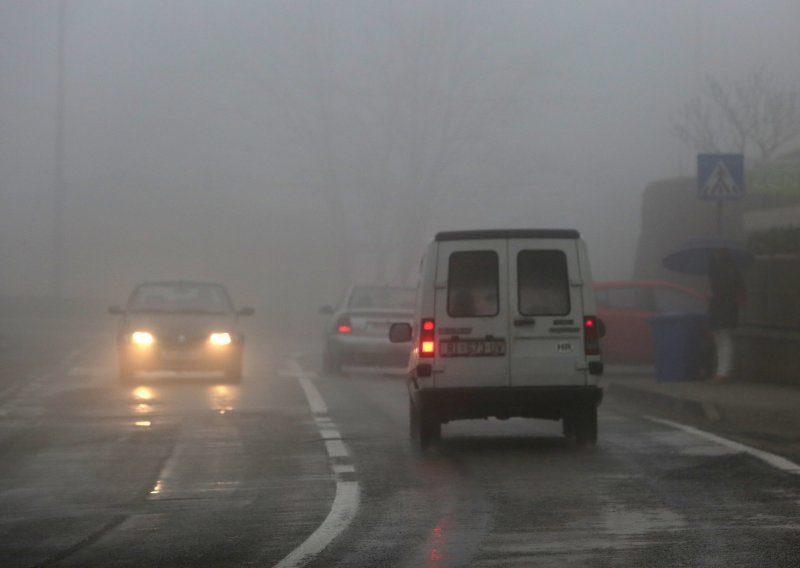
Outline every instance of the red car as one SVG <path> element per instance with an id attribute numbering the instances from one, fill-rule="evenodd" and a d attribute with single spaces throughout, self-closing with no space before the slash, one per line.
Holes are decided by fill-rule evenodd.
<path id="1" fill-rule="evenodd" d="M 662 313 L 705 313 L 707 309 L 706 302 L 702 295 L 686 287 L 666 281 L 643 281 L 609 281 L 595 282 L 593 286 L 597 305 L 597 315 L 605 323 L 606 333 L 601 342 L 605 362 L 609 364 L 636 365 L 649 365 L 653 363 L 653 350 L 651 330 L 647 319 Z"/>

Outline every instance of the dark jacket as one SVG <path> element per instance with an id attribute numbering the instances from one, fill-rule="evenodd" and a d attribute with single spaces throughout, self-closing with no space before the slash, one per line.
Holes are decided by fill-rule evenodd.
<path id="1" fill-rule="evenodd" d="M 740 273 L 735 263 L 728 254 L 722 255 L 712 255 L 709 261 L 709 324 L 712 329 L 735 328 L 739 322 L 739 307 L 744 303 L 745 295 L 745 287 Z"/>

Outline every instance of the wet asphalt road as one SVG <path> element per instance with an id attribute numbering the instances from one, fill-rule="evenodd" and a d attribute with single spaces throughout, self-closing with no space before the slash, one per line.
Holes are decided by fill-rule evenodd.
<path id="1" fill-rule="evenodd" d="M 215 375 L 190 377 L 152 376 L 124 388 L 115 381 L 112 335 L 90 327 L 63 329 L 37 322 L 17 325 L 13 348 L 1 352 L 3 381 L 0 387 L 0 566 L 401 566 L 798 566 L 800 562 L 800 478 L 710 441 L 647 419 L 628 409 L 604 403 L 600 413 L 600 446 L 590 451 L 567 446 L 556 423 L 520 420 L 452 423 L 443 427 L 443 443 L 423 454 L 408 441 L 406 389 L 398 376 L 358 371 L 347 377 L 317 376 L 318 344 L 283 341 L 268 333 L 250 334 L 244 383 L 225 385 Z"/>

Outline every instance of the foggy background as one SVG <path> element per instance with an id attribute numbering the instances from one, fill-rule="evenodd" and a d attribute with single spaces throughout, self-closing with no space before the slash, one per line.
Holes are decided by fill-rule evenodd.
<path id="1" fill-rule="evenodd" d="M 796 0 L 748 1 L 461 2 L 429 1 L 362 2 L 66 1 L 64 5 L 63 180 L 56 169 L 59 2 L 0 1 L 0 295 L 48 296 L 53 293 L 55 194 L 63 199 L 61 295 L 122 301 L 137 281 L 158 278 L 212 279 L 227 284 L 238 304 L 314 310 L 320 302 L 332 302 L 347 282 L 412 283 L 424 244 L 439 230 L 511 227 L 575 227 L 588 239 L 595 279 L 629 278 L 638 234 L 642 190 L 651 180 L 694 174 L 694 153 L 675 137 L 670 122 L 683 103 L 701 93 L 706 75 L 736 78 L 758 64 L 790 83 L 800 83 L 800 4 Z"/>

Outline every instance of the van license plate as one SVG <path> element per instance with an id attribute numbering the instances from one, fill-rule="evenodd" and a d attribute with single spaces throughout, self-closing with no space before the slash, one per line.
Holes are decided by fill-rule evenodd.
<path id="1" fill-rule="evenodd" d="M 444 340 L 440 342 L 441 357 L 481 357 L 504 356 L 506 348 L 505 340 Z"/>

